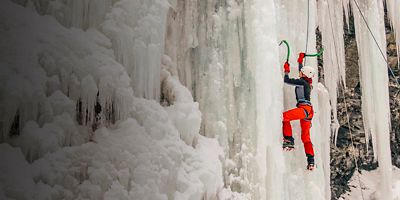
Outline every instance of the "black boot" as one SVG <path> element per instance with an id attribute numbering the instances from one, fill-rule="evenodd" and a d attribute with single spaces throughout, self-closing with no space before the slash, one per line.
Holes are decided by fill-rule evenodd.
<path id="1" fill-rule="evenodd" d="M 283 149 L 286 151 L 290 151 L 294 149 L 294 138 L 292 137 L 285 136 L 283 140 Z"/>
<path id="2" fill-rule="evenodd" d="M 314 156 L 310 155 L 307 154 L 307 160 L 308 164 L 307 166 L 307 170 L 310 170 L 311 171 L 315 169 L 315 165 Z"/>

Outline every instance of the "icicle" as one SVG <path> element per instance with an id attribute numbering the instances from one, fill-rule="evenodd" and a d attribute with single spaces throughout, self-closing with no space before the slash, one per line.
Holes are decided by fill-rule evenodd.
<path id="1" fill-rule="evenodd" d="M 69 97 L 77 102 L 79 100 L 81 93 L 81 85 L 80 81 L 79 81 L 77 76 L 73 73 L 72 73 L 70 77 L 70 79 L 68 85 L 68 93 L 67 93 Z"/>
<path id="2" fill-rule="evenodd" d="M 273 1 L 255 0 L 250 7 L 245 17 L 249 20 L 248 24 L 249 28 L 248 35 L 249 33 L 249 55 L 248 64 L 252 69 L 255 82 L 255 88 L 256 126 L 257 133 L 253 136 L 257 142 L 253 144 L 256 148 L 255 155 L 258 172 L 253 172 L 249 173 L 259 177 L 254 180 L 256 184 L 260 184 L 259 190 L 259 194 L 255 194 L 252 199 L 285 199 L 286 193 L 284 189 L 285 185 L 285 180 L 280 178 L 285 175 L 284 160 L 280 142 L 281 138 L 282 124 L 281 119 L 284 101 L 283 90 L 283 83 L 281 73 L 282 73 L 279 61 L 279 55 L 277 39 L 279 29 L 269 28 L 277 26 L 278 11 L 275 11 L 275 4 Z M 302 30 L 307 30 L 304 26 Z M 305 40 L 301 40 L 303 45 Z"/>
<path id="3" fill-rule="evenodd" d="M 116 86 L 111 76 L 106 76 L 102 78 L 101 77 L 99 84 L 98 89 L 99 87 L 99 103 L 101 106 L 103 114 L 106 114 L 105 111 L 110 109 L 111 107 L 114 96 Z"/>
<path id="4" fill-rule="evenodd" d="M 386 4 L 388 12 L 388 16 L 391 22 L 391 26 L 394 30 L 395 34 L 397 47 L 398 65 L 400 68 L 400 11 L 399 13 L 400 5 L 400 1 L 398 0 L 386 0 Z"/>
<path id="5" fill-rule="evenodd" d="M 82 110 L 82 116 L 83 124 L 87 125 L 91 125 L 94 119 L 94 107 L 96 104 L 96 100 L 98 89 L 96 84 L 92 76 L 88 75 L 82 79 L 81 84 L 82 88 L 81 92 Z"/>
<path id="6" fill-rule="evenodd" d="M 129 115 L 131 111 L 133 106 L 133 102 L 134 94 L 132 89 L 130 88 L 119 88 L 116 90 L 114 103 L 115 105 L 116 115 L 115 113 L 116 120 L 122 120 L 126 119 Z"/>
<path id="7" fill-rule="evenodd" d="M 111 9 L 112 4 L 112 0 L 90 0 L 70 1 L 54 0 L 56 1 L 45 0 L 35 4 L 37 8 L 40 12 L 44 12 L 53 16 L 62 24 L 67 27 L 73 27 L 85 29 L 98 26 L 103 20 L 108 11 Z M 38 0 L 31 0 L 36 1 Z"/>
<path id="8" fill-rule="evenodd" d="M 346 18 L 346 24 L 349 31 L 350 28 L 350 19 L 349 14 L 350 16 L 350 0 L 342 0 L 342 6 L 344 10 L 345 20 Z"/>
<path id="9" fill-rule="evenodd" d="M 125 68 L 128 73 L 131 77 L 131 85 L 134 89 L 134 92 L 137 97 L 143 97 L 149 99 L 159 100 L 160 94 L 159 88 L 160 84 L 161 59 L 163 54 L 165 32 L 168 6 L 164 1 L 150 0 L 148 1 L 122 1 L 118 2 L 106 17 L 106 20 L 101 28 L 104 33 L 110 38 L 113 44 L 114 52 L 117 59 Z"/>
<path id="10" fill-rule="evenodd" d="M 392 199 L 391 180 L 392 169 L 390 145 L 390 119 L 389 98 L 387 64 L 381 54 L 379 48 L 383 51 L 384 56 L 386 56 L 386 39 L 383 10 L 383 2 L 374 0 L 362 1 L 352 1 L 352 8 L 354 15 L 356 33 L 356 37 L 359 55 L 360 69 L 360 76 L 362 88 L 362 108 L 365 132 L 368 146 L 369 135 L 372 137 L 372 141 L 374 154 L 374 158 L 378 159 L 381 176 L 380 189 L 380 195 L 379 199 Z M 358 5 L 378 43 L 378 47 L 368 29 L 358 8 Z"/>
<path id="11" fill-rule="evenodd" d="M 343 86 L 345 86 L 345 59 L 343 31 L 343 13 L 342 4 L 337 1 L 323 0 L 319 2 L 319 26 L 322 36 L 322 44 L 325 50 L 323 57 L 324 61 L 324 79 L 325 85 L 329 91 L 331 104 L 333 111 L 332 135 L 334 139 L 334 142 L 336 145 L 338 128 L 339 124 L 337 118 L 337 100 L 338 84 L 343 83 Z"/>

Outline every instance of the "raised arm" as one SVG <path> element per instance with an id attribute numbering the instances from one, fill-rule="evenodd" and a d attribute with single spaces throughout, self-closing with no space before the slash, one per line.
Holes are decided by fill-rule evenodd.
<path id="1" fill-rule="evenodd" d="M 297 61 L 298 63 L 299 72 L 300 72 L 302 67 L 303 67 L 303 60 L 305 56 L 305 53 L 301 52 L 300 54 L 299 52 L 299 56 Z"/>
<path id="2" fill-rule="evenodd" d="M 300 80 L 302 79 L 289 78 L 289 77 L 288 73 L 285 73 L 284 80 L 285 83 L 293 85 L 304 85 L 304 81 Z"/>
<path id="3" fill-rule="evenodd" d="M 288 75 L 290 71 L 290 64 L 287 62 L 285 62 L 284 67 L 284 71 L 285 73 L 284 78 L 284 82 L 288 84 L 295 85 L 304 85 L 304 81 L 303 81 L 299 79 L 289 78 L 289 75 Z"/>

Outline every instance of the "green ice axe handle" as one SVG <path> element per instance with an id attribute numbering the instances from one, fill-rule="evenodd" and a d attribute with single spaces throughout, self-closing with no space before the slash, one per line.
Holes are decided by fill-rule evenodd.
<path id="1" fill-rule="evenodd" d="M 307 54 L 304 56 L 309 57 L 316 57 L 317 56 L 318 57 L 322 55 L 324 50 L 325 49 L 321 48 L 320 52 L 319 52 L 315 54 Z"/>
<path id="2" fill-rule="evenodd" d="M 290 48 L 288 42 L 286 40 L 282 40 L 279 45 L 279 46 L 282 45 L 283 42 L 287 47 L 287 56 L 286 59 L 287 57 L 286 61 L 288 61 L 290 56 Z"/>

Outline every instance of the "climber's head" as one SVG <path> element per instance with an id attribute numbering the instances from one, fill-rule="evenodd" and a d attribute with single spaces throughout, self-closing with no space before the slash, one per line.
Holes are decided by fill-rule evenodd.
<path id="1" fill-rule="evenodd" d="M 313 68 L 309 66 L 304 66 L 301 68 L 300 75 L 299 73 L 300 77 L 306 77 L 311 79 L 315 75 L 315 71 L 314 68 Z"/>

